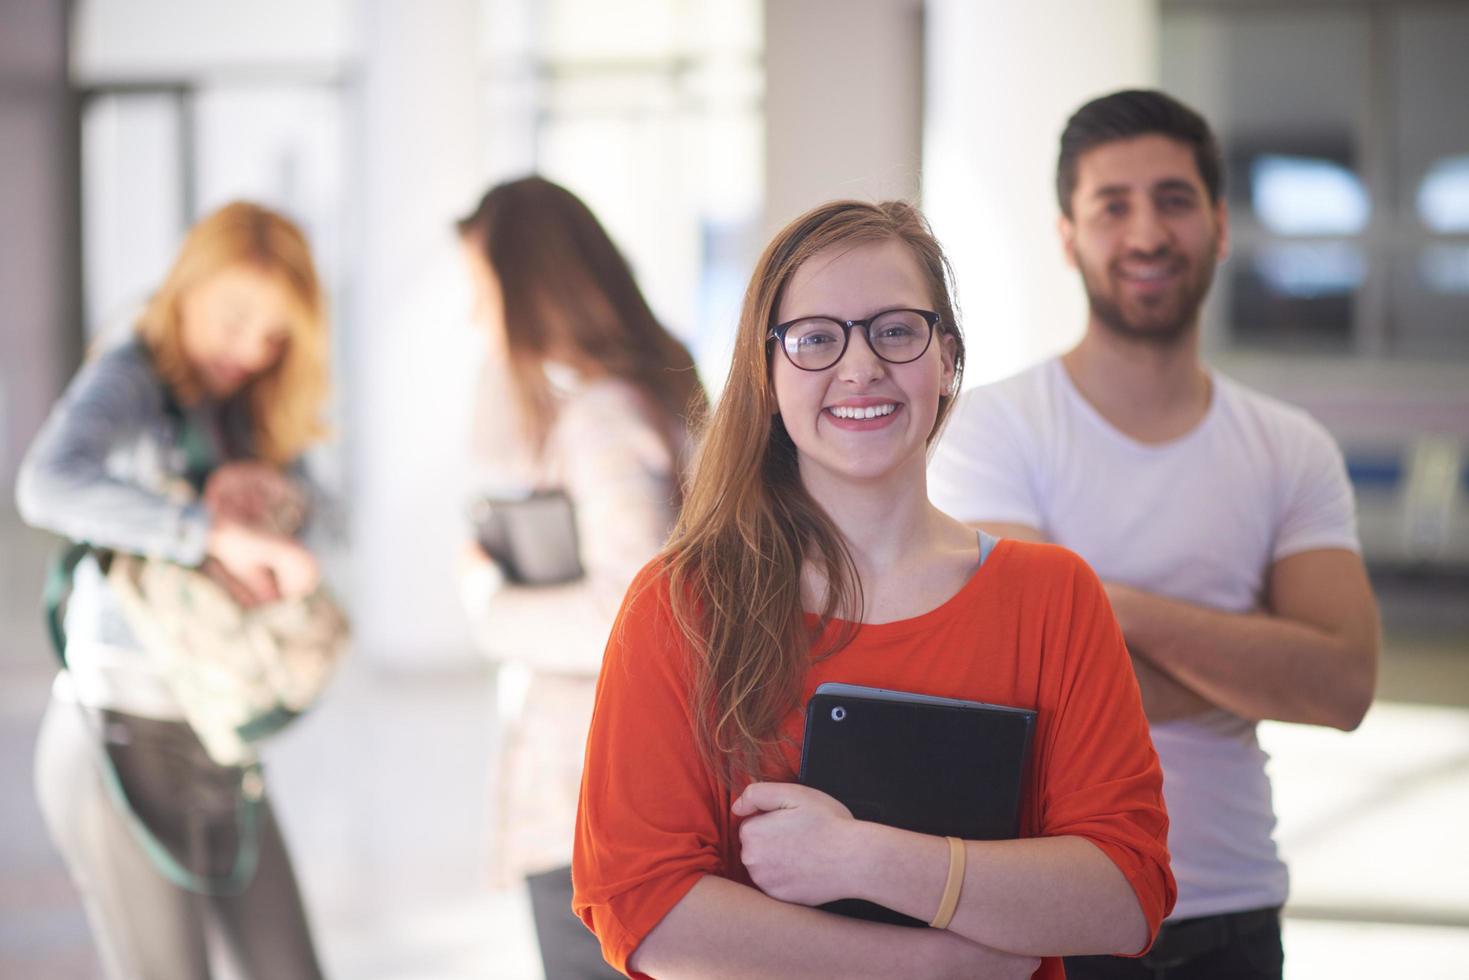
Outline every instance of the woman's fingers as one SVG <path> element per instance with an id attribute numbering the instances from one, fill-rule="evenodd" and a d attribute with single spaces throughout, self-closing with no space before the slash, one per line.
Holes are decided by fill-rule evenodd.
<path id="1" fill-rule="evenodd" d="M 319 565 L 311 553 L 290 538 L 255 530 L 244 525 L 226 520 L 218 523 L 211 533 L 208 552 L 260 602 L 271 601 L 282 597 L 295 598 L 309 594 L 318 587 L 320 576 Z"/>

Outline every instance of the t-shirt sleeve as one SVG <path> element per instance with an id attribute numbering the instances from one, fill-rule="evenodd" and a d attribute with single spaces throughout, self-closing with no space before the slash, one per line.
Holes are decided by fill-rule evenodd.
<path id="1" fill-rule="evenodd" d="M 729 798 L 716 776 L 705 766 L 693 741 L 686 647 L 678 638 L 668 606 L 668 581 L 655 564 L 649 566 L 634 580 L 611 634 L 599 680 L 587 748 L 573 855 L 574 911 L 599 938 L 606 961 L 626 973 L 628 957 L 675 904 L 706 874 L 725 872 L 722 841 L 728 839 Z"/>
<path id="2" fill-rule="evenodd" d="M 1167 847 L 1168 819 L 1162 795 L 1163 778 L 1123 638 L 1099 580 L 1080 558 L 1056 548 L 1070 563 L 1069 587 L 1060 590 L 1061 601 L 1051 603 L 1053 619 L 1047 631 L 1064 657 L 1050 691 L 1055 700 L 1050 719 L 1039 732 L 1037 828 L 1042 836 L 1076 835 L 1092 842 L 1119 868 L 1135 892 L 1149 927 L 1149 943 L 1177 900 Z"/>
<path id="3" fill-rule="evenodd" d="M 969 522 L 983 521 L 1020 524 L 1044 531 L 1041 503 L 1034 483 L 1032 457 L 1037 445 L 1027 432 L 1015 406 L 1008 403 L 999 385 L 973 389 L 961 395 L 934 450 L 928 471 L 929 497 L 935 505 L 958 520 Z"/>
<path id="4" fill-rule="evenodd" d="M 1345 549 L 1359 553 L 1360 547 L 1356 524 L 1354 496 L 1341 451 L 1327 431 L 1311 418 L 1294 419 L 1291 435 L 1285 441 L 1290 447 L 1281 457 L 1289 467 L 1289 476 L 1273 549 L 1272 561 L 1316 549 Z"/>

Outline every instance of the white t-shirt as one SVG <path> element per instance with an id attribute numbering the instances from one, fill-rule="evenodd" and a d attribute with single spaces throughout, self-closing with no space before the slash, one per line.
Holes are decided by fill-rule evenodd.
<path id="1" fill-rule="evenodd" d="M 1102 578 L 1210 608 L 1244 613 L 1262 608 L 1270 565 L 1286 556 L 1316 549 L 1358 549 L 1352 492 L 1339 449 L 1326 431 L 1305 413 L 1212 373 L 1212 399 L 1204 419 L 1189 433 L 1165 444 L 1141 444 L 1114 428 L 1081 396 L 1057 358 L 1006 380 L 966 392 L 955 407 L 929 469 L 929 492 L 934 503 L 960 520 L 1014 523 L 1035 527 L 1049 539 L 1079 553 Z M 1151 727 L 1164 772 L 1173 869 L 1180 892 L 1173 919 L 1281 905 L 1287 896 L 1288 876 L 1271 837 L 1275 823 L 1265 755 L 1257 743 L 1255 724 L 1223 710 Z"/>

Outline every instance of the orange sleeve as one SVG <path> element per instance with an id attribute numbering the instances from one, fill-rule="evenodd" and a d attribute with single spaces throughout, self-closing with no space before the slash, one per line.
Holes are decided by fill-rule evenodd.
<path id="1" fill-rule="evenodd" d="M 611 635 L 602 666 L 588 740 L 576 828 L 573 859 L 574 911 L 599 938 L 606 961 L 626 974 L 628 958 L 668 911 L 707 873 L 724 874 L 723 845 L 731 818 L 727 793 L 702 760 L 693 743 L 686 648 L 678 638 L 668 606 L 668 583 L 655 564 L 645 568 L 631 586 Z"/>
<path id="2" fill-rule="evenodd" d="M 1153 744 L 1126 646 L 1104 591 L 1094 572 L 1079 558 L 1066 552 L 1071 564 L 1069 580 L 1057 599 L 1069 592 L 1069 601 L 1054 601 L 1055 617 L 1045 632 L 1063 641 L 1064 659 L 1057 679 L 1056 707 L 1039 746 L 1041 782 L 1037 798 L 1039 831 L 1044 836 L 1076 835 L 1092 842 L 1121 870 L 1135 892 L 1149 927 L 1149 944 L 1177 900 L 1167 847 L 1168 820 L 1162 796 L 1162 770 Z"/>

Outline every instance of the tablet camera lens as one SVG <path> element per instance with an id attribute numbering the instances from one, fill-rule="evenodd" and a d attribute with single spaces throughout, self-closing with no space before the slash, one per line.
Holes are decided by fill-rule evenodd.
<path id="1" fill-rule="evenodd" d="M 840 722 L 844 720 L 847 714 L 845 707 L 837 706 L 832 708 L 831 715 L 833 721 Z"/>

